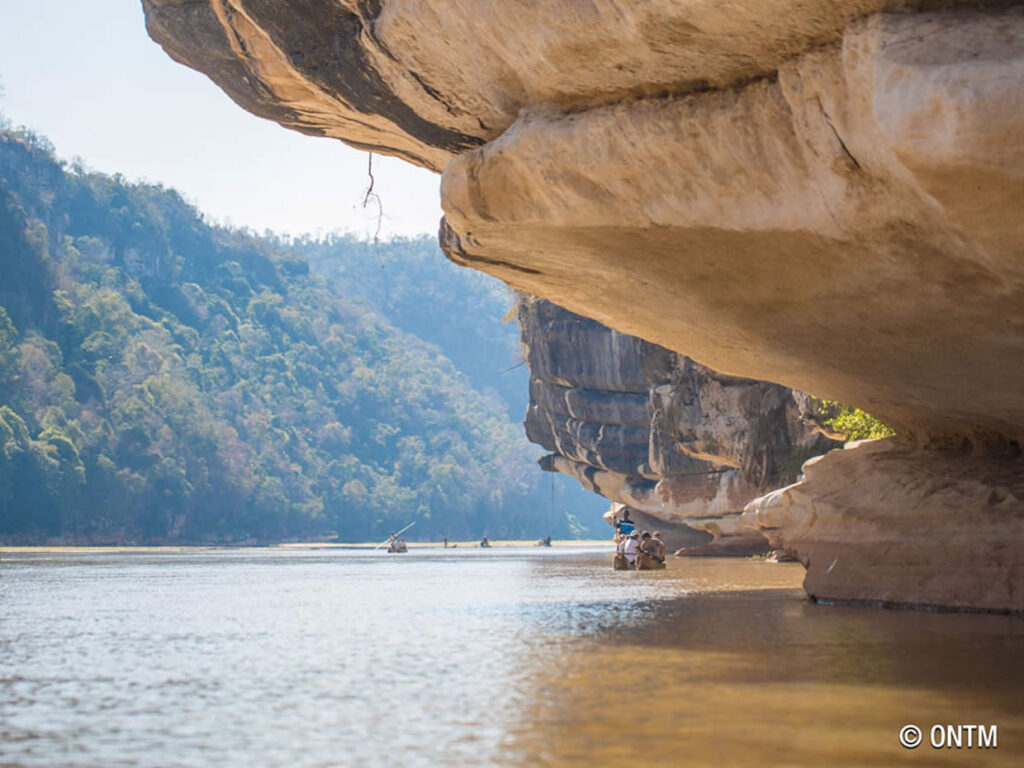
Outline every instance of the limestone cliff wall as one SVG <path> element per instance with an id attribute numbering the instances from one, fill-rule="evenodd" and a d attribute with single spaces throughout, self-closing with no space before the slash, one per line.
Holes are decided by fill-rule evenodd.
<path id="1" fill-rule="evenodd" d="M 728 376 L 763 380 L 858 405 L 897 429 L 899 449 L 860 447 L 824 459 L 798 494 L 788 490 L 754 515 L 815 572 L 816 552 L 840 546 L 843 529 L 850 537 L 841 577 L 817 580 L 814 594 L 822 598 L 874 600 L 880 592 L 867 551 L 892 551 L 919 564 L 884 599 L 1024 611 L 1024 588 L 990 596 L 991 564 L 1004 576 L 1024 568 L 1024 495 L 999 478 L 1024 475 L 1024 15 L 1022 0 L 551 0 L 531 4 L 508 0 L 143 0 L 149 33 L 176 59 L 206 73 L 243 107 L 290 128 L 398 156 L 441 173 L 442 245 L 453 261 L 491 273 L 520 290 L 682 354 Z M 942 477 L 905 485 L 898 478 L 944 471 L 962 458 L 991 483 L 958 485 L 957 505 L 976 524 L 978 548 L 944 553 L 930 543 L 963 531 L 941 511 Z M 610 440 L 632 447 L 640 437 L 626 423 L 606 436 L 582 431 L 571 460 L 610 473 Z M 633 476 L 655 481 L 660 461 L 682 461 L 654 447 Z M 937 520 L 923 539 L 906 540 L 907 511 Z M 834 523 L 822 528 L 811 493 L 826 493 Z M 712 441 L 693 440 L 687 459 L 722 456 Z M 958 573 L 957 594 L 923 586 L 944 583 Z M 881 454 L 891 463 L 886 472 L 867 472 Z M 632 408 L 595 401 L 586 408 Z"/>
<path id="2" fill-rule="evenodd" d="M 542 467 L 570 475 L 592 491 L 671 526 L 676 547 L 698 548 L 701 553 L 744 552 L 765 549 L 766 541 L 756 528 L 745 524 L 741 515 L 747 503 L 769 490 L 795 480 L 803 461 L 839 445 L 803 422 L 793 391 L 779 385 L 722 376 L 677 353 L 616 331 L 540 299 L 522 297 L 517 308 L 530 376 L 530 402 L 525 421 L 528 438 L 552 452 L 542 459 Z M 691 529 L 688 537 L 679 530 L 680 525 Z"/>
<path id="3" fill-rule="evenodd" d="M 290 0 L 143 0 L 150 32 L 175 58 L 207 73 L 244 107 L 295 129 L 398 155 L 443 173 L 444 244 L 451 257 L 608 325 L 686 354 L 723 373 L 771 381 L 862 406 L 921 444 L 1004 446 L 1024 440 L 1024 355 L 1019 354 L 1024 323 L 1024 227 L 1020 201 L 1024 198 L 1024 10 L 1020 2 L 908 0 L 630 0 L 519 2 L 512 0 Z"/>

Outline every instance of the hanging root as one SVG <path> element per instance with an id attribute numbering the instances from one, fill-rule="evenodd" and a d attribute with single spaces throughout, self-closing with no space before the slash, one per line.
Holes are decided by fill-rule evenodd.
<path id="1" fill-rule="evenodd" d="M 363 205 L 364 209 L 368 205 L 369 201 L 374 194 L 375 179 L 372 166 L 373 160 L 373 152 L 371 151 L 368 156 L 368 170 L 369 184 L 364 197 Z"/>
<path id="2" fill-rule="evenodd" d="M 368 169 L 369 185 L 364 196 L 363 205 L 364 210 L 368 206 L 371 200 L 376 203 L 378 210 L 376 228 L 374 236 L 374 244 L 376 245 L 379 241 L 379 237 L 382 225 L 383 211 L 380 196 L 374 191 L 375 183 L 375 178 L 373 172 L 373 152 L 370 151 L 368 161 Z"/>

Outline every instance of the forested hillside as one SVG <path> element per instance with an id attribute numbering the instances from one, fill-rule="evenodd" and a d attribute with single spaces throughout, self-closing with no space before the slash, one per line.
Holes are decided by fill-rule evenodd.
<path id="1" fill-rule="evenodd" d="M 440 347 L 442 351 L 478 390 L 495 393 L 506 403 L 510 418 L 518 422 L 523 418 L 528 400 L 529 372 L 520 353 L 518 327 L 510 313 L 512 294 L 502 283 L 478 271 L 459 267 L 442 257 L 433 235 L 410 239 L 401 238 L 376 244 L 351 238 L 330 236 L 320 241 L 302 240 L 291 243 L 293 252 L 309 263 L 311 270 L 327 277 L 332 287 L 386 315 L 394 325 Z"/>
<path id="2" fill-rule="evenodd" d="M 211 226 L 174 191 L 62 166 L 44 141 L 26 132 L 4 131 L 0 141 L 0 542 L 256 542 L 336 535 L 344 541 L 377 538 L 416 519 L 416 536 L 569 536 L 573 513 L 600 508 L 600 500 L 560 491 L 554 504 L 550 478 L 539 471 L 507 398 L 501 371 L 517 364 L 511 332 L 502 333 L 496 312 L 506 304 L 501 290 L 473 275 L 443 287 L 432 278 L 418 281 L 429 294 L 416 293 L 417 270 L 429 270 L 426 240 L 398 241 L 385 247 L 412 252 L 408 269 L 388 271 L 379 249 L 344 239 L 292 242 Z M 474 355 L 474 347 L 488 350 L 493 360 Z"/>

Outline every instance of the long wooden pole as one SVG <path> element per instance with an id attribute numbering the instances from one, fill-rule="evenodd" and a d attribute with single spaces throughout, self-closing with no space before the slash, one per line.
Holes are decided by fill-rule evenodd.
<path id="1" fill-rule="evenodd" d="M 414 525 L 416 521 L 414 521 L 394 535 L 395 539 Z M 390 535 L 385 541 L 375 547 L 374 550 L 376 550 L 388 543 L 391 539 Z"/>

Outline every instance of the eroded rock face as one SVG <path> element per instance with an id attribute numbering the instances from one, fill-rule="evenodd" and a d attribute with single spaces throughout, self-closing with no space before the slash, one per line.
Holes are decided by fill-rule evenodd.
<path id="1" fill-rule="evenodd" d="M 143 0 L 150 34 L 175 58 L 208 74 L 245 108 L 289 127 L 395 155 L 442 173 L 442 243 L 450 257 L 624 332 L 678 351 L 723 374 L 776 382 L 825 398 L 852 402 L 895 426 L 901 441 L 938 451 L 914 455 L 914 475 L 945 467 L 951 447 L 1024 476 L 1020 453 L 1024 417 L 1024 3 L 1011 0 L 620 0 L 521 2 L 510 0 Z M 868 498 L 880 514 L 940 514 L 927 496 L 911 499 L 896 478 L 853 481 L 831 457 L 799 493 L 828 488 L 840 547 L 843 515 L 849 512 L 846 594 L 872 600 L 880 590 L 860 520 Z M 599 472 L 622 499 L 642 492 L 627 477 L 660 484 L 656 446 L 642 468 L 609 467 L 608 437 L 592 455 L 560 457 Z M 991 524 L 1015 542 L 1024 536 L 1018 517 L 991 518 L 980 495 L 958 495 L 980 541 Z M 894 553 L 919 560 L 939 551 L 919 539 Z M 985 596 L 948 589 L 950 605 L 992 604 Z M 688 460 L 722 456 L 712 443 L 694 438 Z M 688 493 L 665 486 L 650 499 L 684 506 Z M 718 488 L 712 498 L 739 498 L 750 489 Z M 633 445 L 623 430 L 622 457 Z M 964 572 L 963 584 L 984 582 Z"/>
<path id="2" fill-rule="evenodd" d="M 810 595 L 821 600 L 860 601 L 1020 612 L 1024 587 L 1024 484 L 1017 459 L 920 449 L 889 439 L 854 443 L 805 464 L 803 481 L 752 501 L 743 515 L 745 524 L 763 531 L 774 545 L 788 551 L 808 568 L 804 586 Z"/>
<path id="3" fill-rule="evenodd" d="M 765 538 L 742 518 L 743 509 L 753 498 L 794 478 L 802 462 L 837 445 L 801 421 L 800 410 L 791 390 L 777 385 L 722 376 L 676 353 L 618 332 L 545 301 L 523 297 L 519 302 L 518 313 L 530 374 L 530 402 L 525 421 L 528 438 L 553 452 L 541 460 L 545 469 L 566 473 L 594 492 L 662 522 L 674 545 L 701 554 L 742 554 L 766 549 Z M 680 525 L 694 530 L 688 537 L 681 534 Z"/>
<path id="4" fill-rule="evenodd" d="M 400 156 L 439 171 L 460 152 L 496 138 L 514 122 L 521 109 L 541 104 L 561 110 L 730 84 L 774 71 L 782 62 L 806 48 L 837 37 L 851 20 L 870 11 L 905 3 L 880 0 L 761 0 L 724 7 L 715 0 L 603 0 L 594 4 L 560 0 L 527 4 L 507 0 L 296 0 L 143 0 L 149 33 L 175 59 L 207 74 L 247 110 L 303 132 L 340 138 L 350 144 Z"/>
<path id="5" fill-rule="evenodd" d="M 208 73 L 246 108 L 294 128 L 399 155 L 444 173 L 445 243 L 453 258 L 497 275 L 518 288 L 690 356 L 720 372 L 783 383 L 814 394 L 857 403 L 921 443 L 1020 441 L 1024 433 L 1023 379 L 1024 177 L 1024 13 L 1017 3 L 886 2 L 882 0 L 749 0 L 724 6 L 711 0 L 516 3 L 511 0 L 291 0 L 144 0 L 150 32 L 174 57 Z"/>
<path id="6" fill-rule="evenodd" d="M 680 351 L 721 372 L 785 383 L 816 395 L 857 403 L 920 443 L 1019 440 L 1024 422 L 1022 331 L 1024 324 L 1024 131 L 1024 15 L 1017 9 L 1003 12 L 879 15 L 850 24 L 841 41 L 787 61 L 774 77 L 687 96 L 614 103 L 571 115 L 528 109 L 498 139 L 451 162 L 444 173 L 445 240 L 453 257 L 626 332 Z"/>

